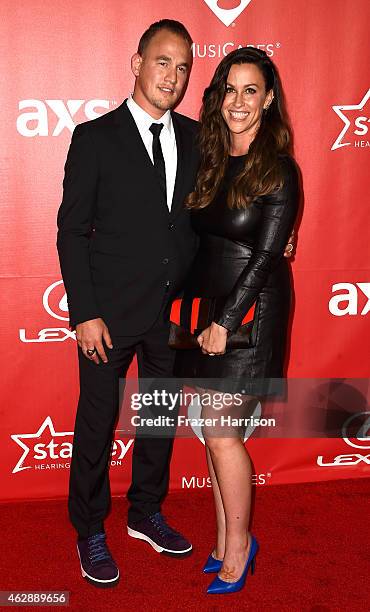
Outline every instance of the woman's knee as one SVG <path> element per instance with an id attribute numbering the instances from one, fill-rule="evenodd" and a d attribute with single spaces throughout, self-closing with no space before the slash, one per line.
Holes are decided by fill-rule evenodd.
<path id="1" fill-rule="evenodd" d="M 209 433 L 204 435 L 205 443 L 208 449 L 213 453 L 217 454 L 222 453 L 235 447 L 241 443 L 240 437 L 235 432 L 235 436 L 230 437 L 226 437 L 218 435 L 211 435 Z"/>

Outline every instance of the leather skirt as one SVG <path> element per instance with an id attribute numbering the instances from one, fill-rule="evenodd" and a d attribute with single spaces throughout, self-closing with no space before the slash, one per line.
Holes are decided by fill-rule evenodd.
<path id="1" fill-rule="evenodd" d="M 175 376 L 187 379 L 190 386 L 204 386 L 229 392 L 240 392 L 251 395 L 263 396 L 282 392 L 284 385 L 282 381 L 291 296 L 290 270 L 286 260 L 281 258 L 269 275 L 256 300 L 250 344 L 248 348 L 228 349 L 224 355 L 216 356 L 203 355 L 200 348 L 177 350 L 175 362 Z M 202 236 L 201 244 L 185 289 L 185 296 L 204 297 L 215 297 L 215 311 L 219 310 L 248 262 L 252 252 L 253 246 L 211 235 Z M 207 383 L 201 379 L 213 379 Z"/>

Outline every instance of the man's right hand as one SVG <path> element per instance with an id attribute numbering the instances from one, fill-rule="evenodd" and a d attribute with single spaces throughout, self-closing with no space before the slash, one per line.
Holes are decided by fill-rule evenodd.
<path id="1" fill-rule="evenodd" d="M 113 348 L 111 338 L 107 327 L 101 318 L 97 318 L 95 319 L 89 320 L 76 325 L 76 336 L 78 344 L 87 358 L 93 361 L 97 364 L 99 364 L 99 356 L 104 363 L 108 363 L 108 360 L 104 348 L 102 340 L 104 339 L 105 343 L 109 348 Z M 95 351 L 91 356 L 86 352 L 89 350 L 95 350 Z"/>

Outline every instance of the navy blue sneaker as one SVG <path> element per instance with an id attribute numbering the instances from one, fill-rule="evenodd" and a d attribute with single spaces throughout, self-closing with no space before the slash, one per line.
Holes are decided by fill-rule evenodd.
<path id="1" fill-rule="evenodd" d="M 134 523 L 129 524 L 127 528 L 128 534 L 132 537 L 148 542 L 157 552 L 176 557 L 187 556 L 192 553 L 192 545 L 180 534 L 167 525 L 164 518 L 160 512 Z"/>
<path id="2" fill-rule="evenodd" d="M 80 561 L 82 576 L 90 583 L 98 587 L 103 588 L 115 586 L 119 580 L 119 570 L 109 551 L 106 542 L 106 537 L 105 533 L 99 533 L 84 539 L 77 539 L 77 548 Z"/>

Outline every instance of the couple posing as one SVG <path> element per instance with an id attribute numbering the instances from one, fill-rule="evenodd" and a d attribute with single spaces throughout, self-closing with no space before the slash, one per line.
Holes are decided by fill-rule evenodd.
<path id="1" fill-rule="evenodd" d="M 71 520 L 78 533 L 77 546 L 83 576 L 95 586 L 110 587 L 119 581 L 119 570 L 108 549 L 103 525 L 111 503 L 108 471 L 113 431 L 118 411 L 118 378 L 123 377 L 136 353 L 140 378 L 170 379 L 172 375 L 233 380 L 243 393 L 244 410 L 258 394 L 258 380 L 281 376 L 290 299 L 289 273 L 285 258 L 292 250 L 291 236 L 298 203 L 297 171 L 290 154 L 290 133 L 283 104 L 279 78 L 274 65 L 264 52 L 249 47 L 234 51 L 222 60 L 204 94 L 200 124 L 172 110 L 185 93 L 192 65 L 191 38 L 183 24 L 169 19 L 152 24 L 141 38 L 130 65 L 135 79 L 134 92 L 118 109 L 75 128 L 66 163 L 63 200 L 58 213 L 58 251 L 68 299 L 71 326 L 76 329 L 79 363 L 80 395 L 76 419 L 70 480 L 69 509 Z M 203 430 L 216 508 L 217 538 L 203 571 L 216 574 L 207 592 L 226 593 L 242 589 L 250 566 L 253 571 L 258 544 L 248 530 L 251 496 L 251 463 L 239 430 L 229 431 L 226 438 L 217 429 Z M 193 545 L 166 523 L 160 507 L 167 491 L 174 430 L 161 437 L 136 434 L 132 463 L 132 482 L 129 490 L 128 535 L 149 542 L 156 551 L 180 557 L 191 553 Z M 185 288 L 184 302 L 200 296 L 209 308 L 198 338 L 199 348 L 176 351 L 168 346 L 170 302 Z M 246 325 L 249 333 L 246 346 L 231 342 Z M 253 312 L 252 320 L 245 324 L 245 314 Z M 210 407 L 204 407 L 202 416 L 209 417 Z"/>

